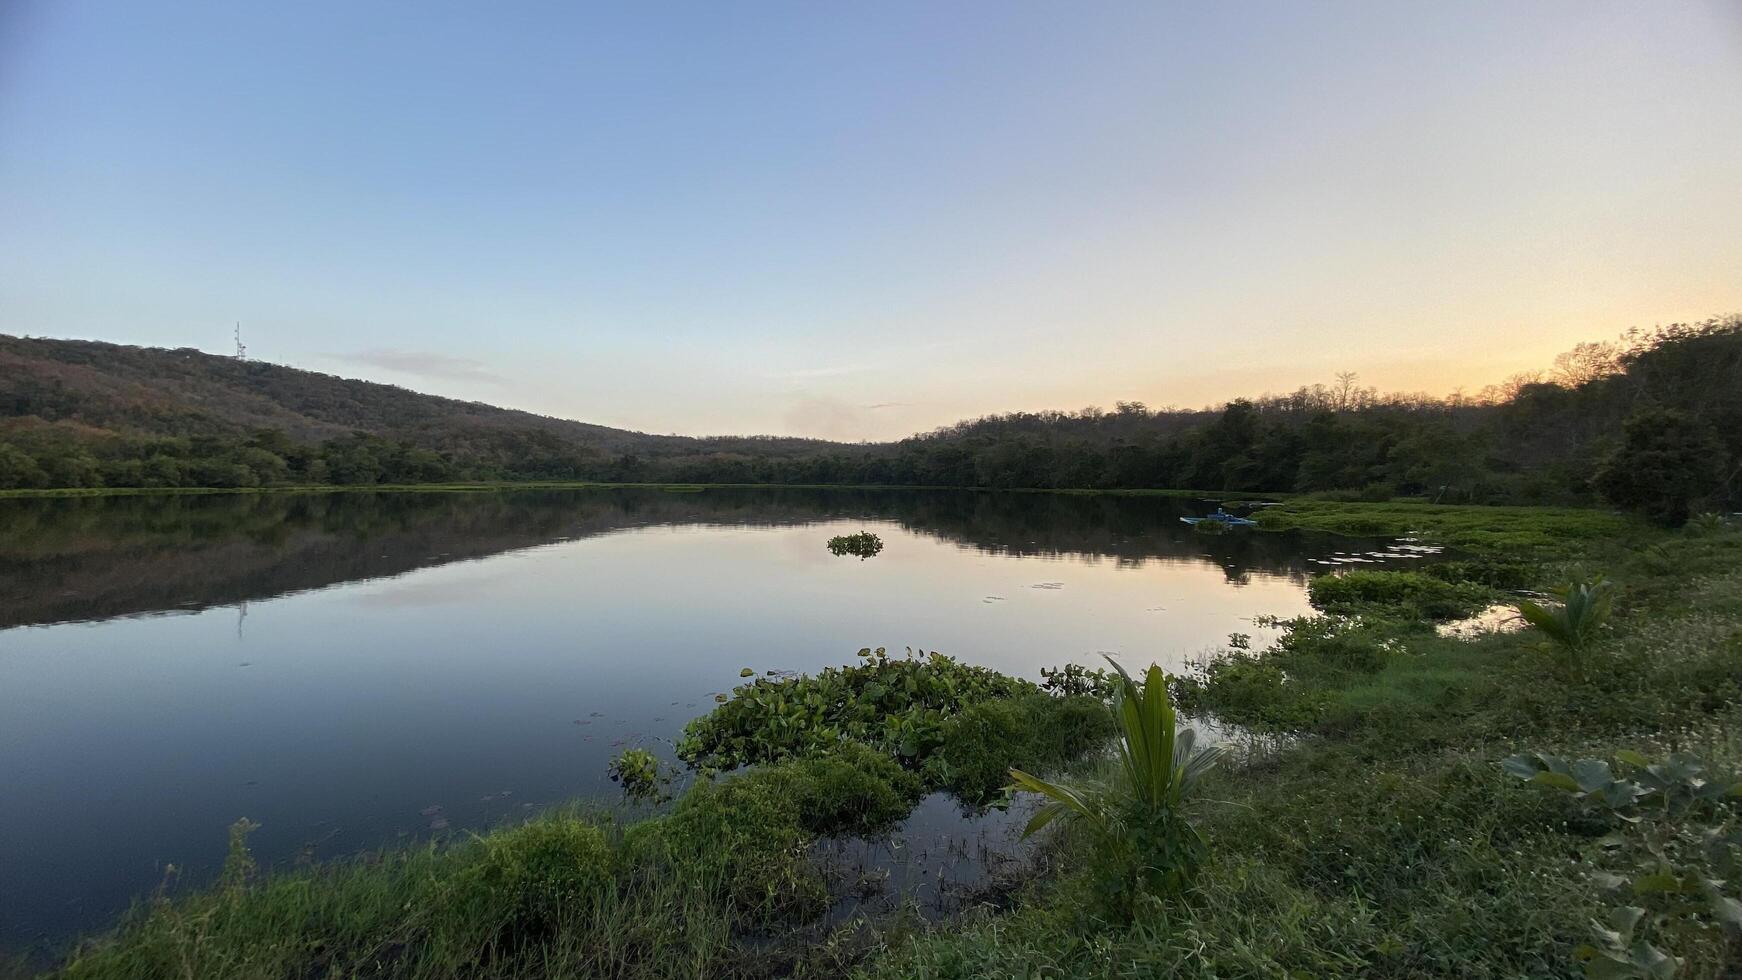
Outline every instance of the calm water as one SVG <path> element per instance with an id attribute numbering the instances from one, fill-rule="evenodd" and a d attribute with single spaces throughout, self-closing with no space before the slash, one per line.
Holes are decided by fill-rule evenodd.
<path id="1" fill-rule="evenodd" d="M 1175 665 L 1238 632 L 1262 635 L 1252 616 L 1304 612 L 1304 578 L 1314 562 L 1381 549 L 1383 542 L 1250 532 L 1198 535 L 1176 519 L 1203 506 L 1156 499 L 952 492 L 602 490 L 471 494 L 351 494 L 0 501 L 0 948 L 24 949 L 104 926 L 172 862 L 199 881 L 221 861 L 226 827 L 242 815 L 262 823 L 253 840 L 260 858 L 284 865 L 303 855 L 337 856 L 411 837 L 485 827 L 572 796 L 611 796 L 605 763 L 628 744 L 661 749 L 745 668 L 807 671 L 851 661 L 860 646 L 919 647 L 1037 679 L 1039 667 L 1115 654 L 1129 664 Z M 827 538 L 864 529 L 882 535 L 885 551 L 869 561 L 829 555 Z"/>

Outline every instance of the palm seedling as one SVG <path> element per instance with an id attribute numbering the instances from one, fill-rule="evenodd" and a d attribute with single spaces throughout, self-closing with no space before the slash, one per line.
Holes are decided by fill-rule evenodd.
<path id="1" fill-rule="evenodd" d="M 1140 686 L 1119 664 L 1108 658 L 1117 672 L 1112 710 L 1120 733 L 1117 774 L 1102 785 L 1082 786 L 1047 781 L 1019 769 L 1011 769 L 1012 789 L 1037 793 L 1048 799 L 1025 827 L 1025 838 L 1061 817 L 1084 824 L 1094 833 L 1104 850 L 1130 857 L 1129 870 L 1158 881 L 1166 891 L 1180 887 L 1200 860 L 1207 845 L 1183 812 L 1198 783 L 1220 757 L 1219 747 L 1199 747 L 1194 729 L 1179 729 L 1163 670 L 1152 664 Z"/>
<path id="2" fill-rule="evenodd" d="M 1724 515 L 1714 512 L 1704 512 L 1689 519 L 1684 529 L 1687 533 L 1698 536 L 1706 536 L 1715 534 L 1725 529 L 1727 523 Z"/>
<path id="3" fill-rule="evenodd" d="M 1569 582 L 1553 590 L 1553 595 L 1559 600 L 1558 604 L 1545 605 L 1527 600 L 1519 602 L 1517 608 L 1522 617 L 1546 636 L 1554 648 L 1559 651 L 1566 666 L 1573 675 L 1583 677 L 1585 655 L 1612 611 L 1614 586 L 1600 574 L 1588 577 L 1577 573 Z"/>

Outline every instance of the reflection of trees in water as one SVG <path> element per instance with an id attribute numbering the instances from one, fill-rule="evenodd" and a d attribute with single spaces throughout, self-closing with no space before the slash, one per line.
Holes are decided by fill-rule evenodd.
<path id="1" fill-rule="evenodd" d="M 1176 518 L 1203 508 L 1167 498 L 953 491 L 737 490 L 673 493 L 647 489 L 457 493 L 347 493 L 21 499 L 0 501 L 0 627 L 216 606 L 403 572 L 563 540 L 652 525 L 793 525 L 835 520 L 885 521 L 968 548 L 1016 556 L 1074 556 L 1136 568 L 1151 562 L 1214 563 L 1237 585 L 1256 573 L 1304 578 L 1307 543 L 1299 535 L 1240 532 L 1214 536 L 1195 534 Z"/>

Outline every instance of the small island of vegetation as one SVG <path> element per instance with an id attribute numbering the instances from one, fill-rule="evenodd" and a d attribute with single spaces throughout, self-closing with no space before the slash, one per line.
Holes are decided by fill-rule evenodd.
<path id="1" fill-rule="evenodd" d="M 880 537 L 872 532 L 863 531 L 855 534 L 832 537 L 828 542 L 828 549 L 837 557 L 851 555 L 864 559 L 872 558 L 883 550 L 883 543 Z"/>

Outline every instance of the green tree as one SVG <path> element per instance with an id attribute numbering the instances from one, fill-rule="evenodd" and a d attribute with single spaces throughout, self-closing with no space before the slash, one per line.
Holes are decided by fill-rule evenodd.
<path id="1" fill-rule="evenodd" d="M 17 489 L 41 487 L 48 485 L 48 476 L 32 457 L 12 446 L 0 442 L 0 489 Z"/>
<path id="2" fill-rule="evenodd" d="M 1694 503 L 1719 492 L 1724 470 L 1724 450 L 1711 426 L 1674 410 L 1650 407 L 1635 411 L 1625 422 L 1621 445 L 1607 457 L 1596 474 L 1595 484 L 1604 498 L 1621 507 L 1637 511 L 1667 525 L 1676 526 L 1686 522 Z"/>

